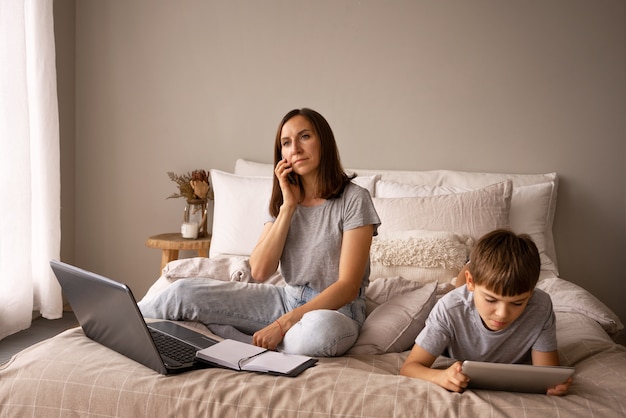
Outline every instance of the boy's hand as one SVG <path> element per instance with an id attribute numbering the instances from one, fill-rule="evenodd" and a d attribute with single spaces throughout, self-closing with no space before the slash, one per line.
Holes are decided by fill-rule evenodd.
<path id="1" fill-rule="evenodd" d="M 562 396 L 567 394 L 568 393 L 570 384 L 574 381 L 573 380 L 570 376 L 567 381 L 552 388 L 548 389 L 547 394 L 547 395 L 556 396 Z"/>
<path id="2" fill-rule="evenodd" d="M 457 361 L 448 368 L 442 371 L 432 380 L 438 385 L 448 390 L 456 392 L 462 392 L 468 385 L 469 381 L 469 377 L 462 373 L 462 363 Z"/>

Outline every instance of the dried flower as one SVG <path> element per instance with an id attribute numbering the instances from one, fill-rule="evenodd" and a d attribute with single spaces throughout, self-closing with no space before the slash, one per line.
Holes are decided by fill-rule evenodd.
<path id="1" fill-rule="evenodd" d="M 200 199 L 204 200 L 208 199 L 213 200 L 213 192 L 209 180 L 209 176 L 206 170 L 194 170 L 193 172 L 181 175 L 178 175 L 172 172 L 166 172 L 171 180 L 178 184 L 179 189 L 179 193 L 174 193 L 167 197 L 167 199 L 183 197 L 187 200 L 193 200 Z"/>

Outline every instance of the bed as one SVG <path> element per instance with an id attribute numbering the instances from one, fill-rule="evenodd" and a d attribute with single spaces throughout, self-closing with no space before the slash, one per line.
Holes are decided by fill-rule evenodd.
<path id="1" fill-rule="evenodd" d="M 354 181 L 369 190 L 382 221 L 379 236 L 374 239 L 371 254 L 372 268 L 371 283 L 367 291 L 368 315 L 356 345 L 343 357 L 320 359 L 318 364 L 294 378 L 210 368 L 165 377 L 88 339 L 78 327 L 26 349 L 0 367 L 0 417 L 28 416 L 171 417 L 405 417 L 417 416 L 512 417 L 626 417 L 626 349 L 612 340 L 624 328 L 618 317 L 591 293 L 559 276 L 552 229 L 558 185 L 557 174 L 506 174 L 445 171 L 352 170 L 359 175 Z M 575 367 L 575 379 L 566 397 L 476 390 L 452 393 L 425 381 L 399 376 L 400 368 L 430 309 L 439 297 L 449 291 L 474 242 L 483 232 L 502 227 L 530 234 L 540 250 L 542 265 L 539 287 L 551 294 L 557 319 L 558 350 L 562 364 Z M 209 258 L 188 258 L 169 263 L 144 297 L 150 298 L 174 281 L 192 276 L 251 281 L 247 258 L 259 233 L 271 186 L 272 165 L 239 159 L 233 173 L 212 170 L 211 177 L 215 193 L 213 237 Z M 218 338 L 201 324 L 183 323 Z M 440 356 L 434 366 L 445 367 L 450 360 Z M 273 285 L 283 285 L 278 273 L 272 279 Z"/>

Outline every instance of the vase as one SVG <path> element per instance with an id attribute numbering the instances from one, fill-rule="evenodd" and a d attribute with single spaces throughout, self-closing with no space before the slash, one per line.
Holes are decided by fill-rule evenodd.
<path id="1" fill-rule="evenodd" d="M 207 202 L 203 199 L 195 199 L 193 200 L 187 200 L 185 207 L 184 212 L 183 222 L 188 223 L 196 223 L 198 226 L 198 237 L 205 237 L 207 234 L 207 217 L 206 208 Z"/>

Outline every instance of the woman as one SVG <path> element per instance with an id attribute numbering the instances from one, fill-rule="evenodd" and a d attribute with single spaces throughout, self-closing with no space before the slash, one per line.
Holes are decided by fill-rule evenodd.
<path id="1" fill-rule="evenodd" d="M 145 316 L 192 320 L 198 320 L 206 324 L 229 324 L 242 332 L 253 335 L 252 344 L 289 353 L 321 357 L 342 355 L 354 344 L 365 317 L 365 290 L 369 281 L 369 253 L 372 237 L 380 223 L 368 191 L 352 183 L 350 178 L 343 170 L 332 130 L 322 115 L 308 108 L 290 111 L 282 120 L 278 128 L 274 149 L 275 175 L 270 206 L 270 217 L 250 258 L 251 274 L 259 283 L 267 280 L 279 267 L 288 286 L 282 287 L 201 279 L 179 280 L 141 310 Z"/>

